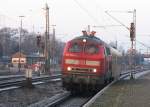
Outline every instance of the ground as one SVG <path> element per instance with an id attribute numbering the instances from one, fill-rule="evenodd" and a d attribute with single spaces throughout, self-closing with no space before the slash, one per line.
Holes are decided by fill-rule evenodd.
<path id="1" fill-rule="evenodd" d="M 58 93 L 64 92 L 63 91 L 61 87 L 61 83 L 60 82 L 58 83 L 49 83 L 41 85 L 35 86 L 35 88 L 31 89 L 25 88 L 21 88 L 13 90 L 6 91 L 0 92 L 0 107 L 26 107 L 31 104 L 45 99 L 53 96 Z"/>
<path id="2" fill-rule="evenodd" d="M 90 106 L 93 107 L 150 107 L 150 91 L 149 93 L 150 87 L 150 74 L 143 76 L 138 79 L 132 80 L 123 80 L 119 81 L 113 85 L 97 99 L 96 99 L 95 103 Z"/>

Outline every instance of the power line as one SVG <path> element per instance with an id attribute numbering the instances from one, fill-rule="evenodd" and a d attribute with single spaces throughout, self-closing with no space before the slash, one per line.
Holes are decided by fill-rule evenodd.
<path id="1" fill-rule="evenodd" d="M 109 11 L 111 10 L 107 11 L 107 12 L 111 12 L 122 13 L 133 13 L 133 11 L 123 11 L 113 10 Z"/>
<path id="2" fill-rule="evenodd" d="M 82 10 L 86 12 L 88 16 L 94 20 L 96 22 L 100 24 L 98 20 L 94 17 L 93 18 L 93 14 L 92 16 L 89 11 L 85 8 L 76 0 L 73 1 L 82 9 Z M 119 23 L 122 25 L 108 25 L 109 27 L 112 26 L 123 26 L 127 29 L 129 30 L 129 28 L 121 22 L 114 17 L 109 14 L 108 12 L 110 12 L 110 11 L 106 11 L 106 13 Z M 121 12 L 133 13 L 133 11 L 111 11 L 112 12 L 118 12 L 123 13 Z M 150 47 L 148 46 L 143 43 L 139 41 L 137 41 L 137 42 L 146 47 Z M 107 26 L 97 26 L 98 27 L 100 27 L 104 28 Z M 92 27 L 97 27 L 96 26 L 94 26 Z"/>
<path id="3" fill-rule="evenodd" d="M 87 13 L 87 14 L 91 19 L 97 23 L 99 23 L 100 24 L 98 20 L 92 15 L 91 15 L 89 11 L 80 4 L 77 0 L 73 0 L 83 11 Z"/>
<path id="4" fill-rule="evenodd" d="M 146 36 L 150 37 L 150 34 L 137 34 L 139 36 L 143 36 L 141 37 Z"/>
<path id="5" fill-rule="evenodd" d="M 104 12 L 117 22 L 123 26 L 128 30 L 130 30 L 128 27 L 119 20 L 113 16 L 108 13 L 108 11 L 106 11 Z"/>
<path id="6" fill-rule="evenodd" d="M 150 48 L 150 46 L 147 45 L 140 41 L 136 40 L 137 42 L 147 48 Z M 130 38 L 129 36 L 125 35 L 125 37 Z"/>

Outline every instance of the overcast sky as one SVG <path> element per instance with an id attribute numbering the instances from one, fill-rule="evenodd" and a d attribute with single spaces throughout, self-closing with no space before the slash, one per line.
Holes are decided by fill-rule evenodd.
<path id="1" fill-rule="evenodd" d="M 132 14 L 130 13 L 125 12 L 128 11 L 133 11 L 135 8 L 137 12 L 137 40 L 143 42 L 148 45 L 150 46 L 150 36 L 146 36 L 150 34 L 150 2 L 147 0 L 0 0 L 0 27 L 8 26 L 15 27 L 19 27 L 20 25 L 20 20 L 18 16 L 22 15 L 26 16 L 23 19 L 23 27 L 31 31 L 39 32 L 43 33 L 45 29 L 45 25 L 44 11 L 45 3 L 47 2 L 50 8 L 50 24 L 52 25 L 56 25 L 56 30 L 57 38 L 66 41 L 76 36 L 81 35 L 81 31 L 87 29 L 87 25 L 95 26 L 112 25 L 118 25 L 118 23 L 116 22 L 105 13 L 105 11 L 126 11 L 120 13 L 114 12 L 110 12 L 110 14 L 118 19 L 124 24 L 129 27 L 131 21 L 133 20 Z M 104 41 L 109 42 L 113 41 L 118 40 L 118 43 L 128 48 L 130 47 L 130 39 L 125 36 L 129 36 L 129 32 L 126 28 L 122 27 L 113 27 L 99 28 L 95 28 L 91 27 L 91 29 L 96 31 L 97 32 L 97 36 L 103 39 Z M 137 43 L 137 45 L 138 49 L 143 47 Z"/>

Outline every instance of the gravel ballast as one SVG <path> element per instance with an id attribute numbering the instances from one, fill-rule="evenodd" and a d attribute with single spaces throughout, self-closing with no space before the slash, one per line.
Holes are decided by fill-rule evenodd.
<path id="1" fill-rule="evenodd" d="M 36 103 L 40 101 L 54 96 L 55 95 L 63 92 L 63 90 L 60 82 L 56 82 L 54 83 L 48 83 L 40 85 L 38 85 L 33 88 L 21 88 L 13 90 L 11 90 L 0 92 L 0 107 L 26 107 L 34 103 Z"/>

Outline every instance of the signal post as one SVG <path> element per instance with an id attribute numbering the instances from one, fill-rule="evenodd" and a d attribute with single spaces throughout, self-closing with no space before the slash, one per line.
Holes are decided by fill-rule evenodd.
<path id="1" fill-rule="evenodd" d="M 135 69 L 134 55 L 136 51 L 136 11 L 134 8 L 133 15 L 133 21 L 130 26 L 130 33 L 131 47 L 131 54 L 130 52 L 131 56 L 131 70 L 130 79 L 134 79 L 134 75 L 132 71 L 134 69 Z M 134 53 L 134 51 L 135 51 L 135 52 Z"/>
<path id="2" fill-rule="evenodd" d="M 131 57 L 129 61 L 131 69 L 131 74 L 130 72 L 131 76 L 130 74 L 130 79 L 133 79 L 134 78 L 132 70 L 133 70 L 134 67 L 135 69 L 135 63 L 133 63 L 134 59 L 133 61 L 134 52 L 132 51 L 136 51 L 136 11 L 134 8 L 134 11 L 126 11 L 126 13 L 132 13 L 133 15 L 133 21 L 130 26 L 130 28 L 128 27 L 119 20 L 108 13 L 108 11 L 105 11 L 107 15 L 108 15 L 114 20 L 120 24 L 122 25 L 120 26 L 124 26 L 128 31 L 129 29 L 130 34 L 131 46 L 130 58 Z M 114 12 L 118 12 L 116 11 L 111 11 Z"/>

